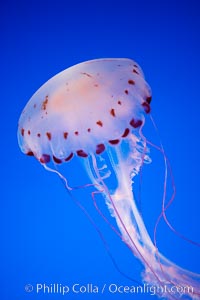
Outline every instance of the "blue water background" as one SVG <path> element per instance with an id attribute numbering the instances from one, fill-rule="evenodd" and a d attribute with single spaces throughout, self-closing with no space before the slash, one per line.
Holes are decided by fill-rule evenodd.
<path id="1" fill-rule="evenodd" d="M 1 28 L 1 178 L 1 237 L 0 258 L 1 262 L 0 295 L 1 300 L 58 299 L 80 300 L 85 299 L 152 299 L 152 295 L 113 294 L 71 293 L 64 296 L 60 294 L 36 293 L 35 288 L 37 283 L 72 285 L 76 283 L 83 285 L 89 283 L 100 287 L 104 284 L 133 285 L 134 283 L 121 275 L 116 269 L 96 231 L 85 216 L 69 197 L 58 178 L 44 170 L 35 159 L 23 155 L 19 149 L 16 136 L 18 119 L 23 108 L 31 96 L 41 85 L 55 74 L 72 65 L 89 59 L 105 57 L 126 57 L 134 59 L 140 64 L 153 91 L 152 114 L 159 130 L 162 141 L 172 166 L 177 191 L 176 200 L 168 212 L 168 216 L 175 228 L 191 239 L 199 241 L 200 234 L 199 217 L 200 206 L 199 195 L 199 129 L 200 31 L 200 11 L 199 2 L 194 0 L 186 1 L 100 1 L 9 1 L 1 1 Z M 164 169 L 162 156 L 152 150 L 152 166 L 145 166 L 142 190 L 141 205 L 144 218 L 151 236 L 161 205 L 162 186 Z M 176 237 L 162 221 L 158 230 L 157 242 L 162 253 L 178 264 L 195 272 L 200 271 L 199 248 Z M 108 242 L 111 251 L 120 269 L 134 279 L 140 280 L 141 266 L 123 244 L 97 216 L 97 222 Z M 149 139 L 158 140 L 148 121 L 144 133 Z M 85 191 L 78 194 L 82 203 L 91 206 L 91 200 Z M 25 292 L 26 283 L 34 286 L 33 292 Z M 77 163 L 77 173 L 80 167 Z"/>

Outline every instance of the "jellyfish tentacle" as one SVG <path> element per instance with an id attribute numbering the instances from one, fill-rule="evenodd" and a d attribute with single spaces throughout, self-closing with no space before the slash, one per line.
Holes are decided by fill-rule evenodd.
<path id="1" fill-rule="evenodd" d="M 91 193 L 93 201 L 94 206 L 96 210 L 103 219 L 109 226 L 116 235 L 125 243 L 128 248 L 132 251 L 132 249 L 129 244 L 125 241 L 120 233 L 106 217 L 100 209 L 97 204 L 95 197 L 95 195 L 99 194 L 103 194 L 104 192 L 104 190 L 100 190 L 98 191 L 94 191 Z M 109 249 L 106 249 L 114 265 L 118 272 L 124 276 L 126 278 L 134 282 L 135 282 L 140 285 L 141 283 L 129 276 L 120 269 L 119 268 L 111 253 Z"/>
<path id="2" fill-rule="evenodd" d="M 151 267 L 150 269 L 153 270 L 152 274 L 155 278 L 159 277 L 158 283 L 163 282 L 168 284 L 166 285 L 189 284 L 193 285 L 195 294 L 199 295 L 198 288 L 199 290 L 199 279 L 200 279 L 199 275 L 195 274 L 192 275 L 193 279 L 190 279 L 192 273 L 180 268 L 168 260 L 158 252 L 158 250 L 153 244 L 146 230 L 135 205 L 135 202 L 131 201 L 131 209 L 135 218 L 135 222 L 137 226 L 134 226 L 134 228 L 137 228 L 139 235 L 138 243 L 136 243 L 137 239 L 137 235 L 134 235 L 134 241 L 142 254 L 144 250 L 142 247 L 142 242 L 145 247 L 147 255 L 144 255 L 144 259 L 149 263 Z M 124 175 L 128 170 L 122 165 L 127 166 L 127 164 L 123 164 L 123 160 L 120 169 L 120 177 L 122 182 L 123 178 L 126 178 L 126 183 L 123 183 L 123 185 L 128 187 L 127 183 L 128 179 L 128 173 L 126 177 L 121 174 L 124 172 Z M 126 215 L 126 219 L 130 215 L 127 211 L 123 210 L 125 211 L 120 211 L 120 216 Z M 121 152 L 118 147 L 117 151 L 119 152 L 118 155 L 120 156 L 122 152 Z M 151 278 L 150 282 L 154 282 L 153 278 Z M 130 200 L 131 195 L 128 195 Z M 117 195 L 120 194 L 118 190 Z M 170 295 L 171 298 L 175 298 L 174 297 Z M 131 231 L 131 236 L 133 233 Z M 196 297 L 195 295 L 191 297 Z M 123 205 L 124 208 L 124 202 Z"/>
<path id="3" fill-rule="evenodd" d="M 50 167 L 45 164 L 41 165 L 48 171 L 54 173 L 59 176 L 59 177 L 67 190 L 70 196 L 75 203 L 82 211 L 86 216 L 92 225 L 95 229 L 103 243 L 104 247 L 114 266 L 119 273 L 124 277 L 138 284 L 142 284 L 136 280 L 125 273 L 120 269 L 113 255 L 110 250 L 109 246 L 103 234 L 85 207 L 76 198 L 72 193 L 72 190 L 85 188 L 93 186 L 97 188 L 98 185 L 98 190 L 96 190 L 91 193 L 94 205 L 97 211 L 101 216 L 108 224 L 117 235 L 123 240 L 120 233 L 108 220 L 99 208 L 96 202 L 95 195 L 98 194 L 102 194 L 105 192 L 104 191 L 99 183 L 93 184 L 86 184 L 82 186 L 74 187 L 70 187 L 67 180 L 63 174 L 57 170 Z"/>
<path id="4" fill-rule="evenodd" d="M 70 187 L 67 180 L 59 171 L 48 166 L 44 163 L 41 163 L 42 165 L 47 171 L 57 174 L 61 180 L 64 184 L 64 185 L 68 191 L 72 191 L 74 189 Z"/>
<path id="5" fill-rule="evenodd" d="M 144 275 L 144 280 L 149 283 L 154 284 L 158 284 L 161 286 L 167 286 L 169 288 L 179 284 L 185 285 L 189 283 L 193 286 L 195 290 L 194 293 L 198 294 L 198 286 L 199 276 L 177 266 L 159 253 L 158 250 L 152 242 L 149 236 L 133 199 L 132 192 L 130 188 L 132 184 L 132 177 L 140 170 L 135 167 L 135 172 L 131 173 L 131 169 L 133 169 L 135 163 L 134 158 L 138 160 L 137 154 L 141 156 L 141 164 L 143 154 L 139 151 L 137 153 L 132 153 L 132 157 L 124 158 L 122 150 L 120 145 L 110 150 L 115 151 L 115 155 L 112 154 L 112 158 L 115 157 L 115 161 L 113 165 L 115 168 L 115 173 L 118 174 L 118 178 L 119 187 L 112 193 L 108 190 L 106 190 L 106 182 L 103 181 L 102 184 L 105 188 L 105 192 L 107 197 L 108 207 L 111 211 L 111 213 L 115 218 L 119 229 L 122 235 L 122 238 L 126 244 L 128 243 L 134 255 L 142 260 L 146 267 Z M 93 168 L 97 172 L 96 176 L 98 179 L 98 167 L 94 164 L 96 164 L 95 156 L 93 156 Z M 167 299 L 176 299 L 176 297 L 170 294 L 169 290 L 165 292 Z M 128 140 L 130 144 L 135 142 L 135 137 L 133 137 L 133 141 Z M 192 300 L 199 296 L 192 294 Z M 132 162 L 132 167 L 128 168 L 126 167 Z M 117 173 L 119 169 L 121 173 Z M 100 182 L 101 178 L 97 181 Z M 128 159 L 128 164 L 126 160 L 126 159 Z"/>
<path id="6" fill-rule="evenodd" d="M 105 189 L 105 193 L 109 202 L 108 207 L 114 217 L 121 232 L 122 236 L 122 240 L 127 244 L 130 249 L 137 257 L 139 256 L 146 264 L 152 272 L 156 278 L 157 282 L 160 282 L 159 278 L 152 268 L 150 263 L 146 260 L 144 251 L 141 251 L 141 244 L 137 242 L 141 239 L 137 235 L 137 231 L 133 225 L 132 220 L 133 215 L 129 217 L 129 210 L 134 211 L 134 217 L 135 215 L 135 211 L 138 219 L 135 223 L 136 227 L 139 223 L 140 230 L 142 226 L 143 228 L 143 232 L 146 232 L 146 238 L 149 238 L 145 228 L 140 220 L 139 212 L 137 214 L 137 209 L 129 208 L 130 202 L 128 199 L 132 199 L 132 193 L 130 193 L 130 188 L 129 184 L 130 178 L 124 177 L 124 183 L 128 183 L 126 192 L 124 195 L 124 191 L 120 196 L 120 192 L 118 190 L 113 193 L 115 194 L 111 194 L 107 188 L 106 184 L 101 180 L 96 163 L 95 155 L 92 155 L 93 168 L 96 172 L 97 177 L 98 177 Z M 117 204 L 122 203 L 122 200 L 126 202 L 126 204 L 124 207 Z M 134 206 L 134 202 L 132 200 L 131 202 Z M 123 216 L 127 216 L 124 220 Z M 123 175 L 123 170 L 122 173 Z"/>
<path id="7" fill-rule="evenodd" d="M 165 172 L 164 171 L 163 188 L 162 205 L 162 209 L 160 214 L 157 219 L 154 230 L 154 242 L 156 245 L 156 232 L 158 227 L 161 220 L 162 217 L 168 226 L 172 232 L 182 239 L 196 246 L 200 247 L 200 243 L 193 240 L 187 237 L 177 230 L 175 228 L 168 219 L 166 212 L 173 202 L 175 198 L 176 192 L 176 188 L 175 184 L 172 170 L 170 162 L 165 152 L 160 136 L 159 131 L 153 118 L 151 114 L 150 117 L 154 128 L 159 138 L 160 143 L 160 147 L 156 145 L 150 141 L 146 139 L 147 144 L 148 144 L 158 150 L 163 156 Z M 172 193 L 168 202 L 166 204 L 166 200 L 167 180 L 168 174 L 167 170 L 169 169 L 169 173 L 171 180 L 171 184 L 173 192 Z"/>
<path id="8" fill-rule="evenodd" d="M 166 216 L 166 212 L 169 207 L 172 203 L 175 197 L 176 191 L 173 175 L 170 163 L 168 157 L 166 156 L 164 148 L 160 138 L 160 147 L 156 145 L 150 141 L 146 139 L 142 133 L 142 130 L 140 130 L 140 134 L 143 139 L 145 139 L 146 143 L 150 145 L 160 151 L 163 156 L 165 169 L 164 174 L 163 187 L 162 206 L 162 210 L 160 214 L 157 219 L 154 229 L 154 244 L 156 248 L 156 252 L 161 271 L 164 277 L 168 277 L 168 281 L 175 286 L 177 279 L 181 277 L 182 283 L 187 285 L 188 283 L 193 284 L 196 290 L 192 292 L 192 299 L 198 299 L 200 294 L 199 290 L 199 286 L 200 276 L 196 274 L 179 267 L 171 262 L 159 253 L 157 245 L 156 232 L 157 234 L 157 228 L 160 222 L 161 218 L 163 218 L 168 226 L 176 235 L 185 240 L 199 247 L 200 244 L 186 237 L 175 229 L 171 224 Z M 170 173 L 172 188 L 173 192 L 168 202 L 166 204 L 167 177 L 168 179 L 168 168 Z M 175 275 L 174 277 L 175 281 L 171 280 L 170 276 L 165 272 L 165 266 L 170 265 L 174 268 Z M 159 134 L 156 124 L 153 119 L 152 115 L 150 115 L 151 120 L 155 129 L 156 129 L 158 136 Z"/>

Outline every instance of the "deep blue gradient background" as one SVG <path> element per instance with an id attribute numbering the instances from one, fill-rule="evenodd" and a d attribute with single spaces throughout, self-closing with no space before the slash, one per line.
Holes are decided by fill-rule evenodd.
<path id="1" fill-rule="evenodd" d="M 19 149 L 16 136 L 18 119 L 23 108 L 33 93 L 52 76 L 71 65 L 90 59 L 105 57 L 127 57 L 135 59 L 142 67 L 153 92 L 152 113 L 158 127 L 167 154 L 171 162 L 177 190 L 175 202 L 168 211 L 168 216 L 173 225 L 186 236 L 198 241 L 200 236 L 199 225 L 199 213 L 200 209 L 199 198 L 199 127 L 200 14 L 200 8 L 197 0 L 177 1 L 108 1 L 104 2 L 86 1 L 8 1 L 1 2 L 0 22 L 1 26 L 1 150 L 1 240 L 0 257 L 1 261 L 0 296 L 1 300 L 54 299 L 138 299 L 153 299 L 150 295 L 116 295 L 72 294 L 64 296 L 58 295 L 38 295 L 34 292 L 28 294 L 24 290 L 25 284 L 47 283 L 79 284 L 90 283 L 98 285 L 105 283 L 114 283 L 129 285 L 134 284 L 119 274 L 112 263 L 100 239 L 90 222 L 68 196 L 61 183 L 55 176 L 47 172 L 32 158 L 24 156 Z M 142 193 L 142 206 L 144 218 L 151 235 L 161 204 L 163 164 L 160 154 L 152 151 L 153 161 L 152 166 L 145 166 Z M 162 222 L 158 231 L 158 245 L 163 253 L 178 264 L 193 271 L 199 272 L 199 248 L 187 243 L 173 234 Z M 109 243 L 112 253 L 121 269 L 134 278 L 139 279 L 140 266 L 119 239 L 97 218 L 97 222 Z M 150 139 L 157 140 L 149 122 L 145 129 L 145 135 Z M 91 202 L 86 192 L 78 195 L 84 203 Z"/>

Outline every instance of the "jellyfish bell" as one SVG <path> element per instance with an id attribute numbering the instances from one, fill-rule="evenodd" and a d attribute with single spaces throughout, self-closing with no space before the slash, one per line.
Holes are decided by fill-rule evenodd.
<path id="1" fill-rule="evenodd" d="M 25 107 L 24 111 L 19 120 L 19 143 L 21 148 L 24 153 L 34 154 L 39 160 L 52 159 L 56 158 L 62 161 L 69 160 L 73 154 L 84 157 L 88 156 L 90 152 L 98 154 L 104 151 L 106 142 L 112 145 L 117 144 L 122 139 L 126 137 L 131 129 L 139 127 L 142 123 L 143 115 L 143 110 L 150 110 L 149 102 L 150 100 L 150 90 L 143 77 L 140 69 L 138 65 L 132 61 L 127 59 L 100 59 L 79 64 L 63 71 L 51 79 L 36 92 Z"/>
<path id="2" fill-rule="evenodd" d="M 20 117 L 18 127 L 18 140 L 20 148 L 25 154 L 33 156 L 47 169 L 58 174 L 65 182 L 69 190 L 68 179 L 58 171 L 57 166 L 64 165 L 69 169 L 71 160 L 75 157 L 80 159 L 83 163 L 94 189 L 103 195 L 111 215 L 115 218 L 118 230 L 114 230 L 133 253 L 144 264 L 143 281 L 153 285 L 158 285 L 163 287 L 156 293 L 169 299 L 176 299 L 177 293 L 170 294 L 170 290 L 164 291 L 163 285 L 169 288 L 179 285 L 183 286 L 190 285 L 193 289 L 188 293 L 186 289 L 182 294 L 194 299 L 199 299 L 199 276 L 182 269 L 161 255 L 155 245 L 151 240 L 137 206 L 134 197 L 134 186 L 133 181 L 144 162 L 150 162 L 145 138 L 141 132 L 145 122 L 145 118 L 150 112 L 151 90 L 144 78 L 143 72 L 137 63 L 129 59 L 114 59 L 100 59 L 84 62 L 67 69 L 50 79 L 34 94 L 25 107 Z M 111 187 L 109 179 L 113 175 L 117 184 Z M 105 221 L 109 223 L 102 213 L 100 212 Z"/>

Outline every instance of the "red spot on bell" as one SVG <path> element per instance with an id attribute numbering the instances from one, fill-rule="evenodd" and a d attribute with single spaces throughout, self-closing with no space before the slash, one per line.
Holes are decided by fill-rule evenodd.
<path id="1" fill-rule="evenodd" d="M 96 147 L 96 154 L 101 154 L 105 149 L 105 145 L 103 144 L 98 144 Z"/>
<path id="2" fill-rule="evenodd" d="M 115 145 L 119 143 L 121 141 L 118 139 L 114 139 L 116 140 L 109 140 L 109 143 L 113 145 Z"/>
<path id="3" fill-rule="evenodd" d="M 24 128 L 21 128 L 21 135 L 24 136 L 24 130 L 25 132 Z"/>
<path id="4" fill-rule="evenodd" d="M 133 73 L 135 73 L 139 75 L 138 71 L 135 69 L 133 69 Z"/>
<path id="5" fill-rule="evenodd" d="M 149 105 L 151 102 L 152 98 L 153 97 L 149 96 L 146 98 L 146 101 Z"/>
<path id="6" fill-rule="evenodd" d="M 101 127 L 103 126 L 102 120 L 101 122 L 100 120 L 95 123 Z"/>
<path id="7" fill-rule="evenodd" d="M 29 156 L 34 156 L 34 153 L 31 151 L 29 151 L 25 154 Z"/>
<path id="8" fill-rule="evenodd" d="M 87 157 L 88 155 L 89 154 L 85 153 L 82 149 L 77 151 L 77 155 L 81 157 Z"/>
<path id="9" fill-rule="evenodd" d="M 68 132 L 65 132 L 63 133 L 64 139 L 67 139 L 68 135 Z"/>
<path id="10" fill-rule="evenodd" d="M 81 72 L 81 74 L 86 75 L 88 77 L 92 78 L 92 74 L 91 76 L 90 74 L 85 72 Z"/>
<path id="11" fill-rule="evenodd" d="M 114 117 L 116 116 L 115 111 L 113 108 L 110 110 L 110 114 Z"/>
<path id="12" fill-rule="evenodd" d="M 55 163 L 60 164 L 62 163 L 62 160 L 54 156 L 53 155 L 53 159 Z"/>
<path id="13" fill-rule="evenodd" d="M 47 135 L 48 140 L 51 140 L 52 137 L 50 132 L 46 132 L 46 137 Z"/>
<path id="14" fill-rule="evenodd" d="M 42 110 L 46 110 L 48 102 L 48 95 L 46 95 L 45 99 L 42 103 Z"/>
<path id="15" fill-rule="evenodd" d="M 130 131 L 129 128 L 126 128 L 123 134 L 122 133 L 122 138 L 123 138 L 127 137 Z"/>
<path id="16" fill-rule="evenodd" d="M 143 122 L 141 121 L 143 120 L 137 120 L 133 119 L 130 121 L 130 125 L 134 128 L 137 128 L 141 126 Z"/>
<path id="17" fill-rule="evenodd" d="M 131 85 L 134 85 L 135 83 L 135 81 L 131 79 L 129 81 L 128 79 L 128 83 Z"/>
<path id="18" fill-rule="evenodd" d="M 46 163 L 50 162 L 50 155 L 46 154 L 43 154 L 39 160 L 40 162 L 45 164 Z"/>
<path id="19" fill-rule="evenodd" d="M 142 105 L 144 109 L 144 110 L 147 114 L 150 113 L 151 109 L 149 103 L 147 102 L 143 102 Z"/>
<path id="20" fill-rule="evenodd" d="M 66 156 L 65 161 L 68 161 L 72 159 L 73 155 L 73 153 L 72 153 L 67 157 Z"/>

